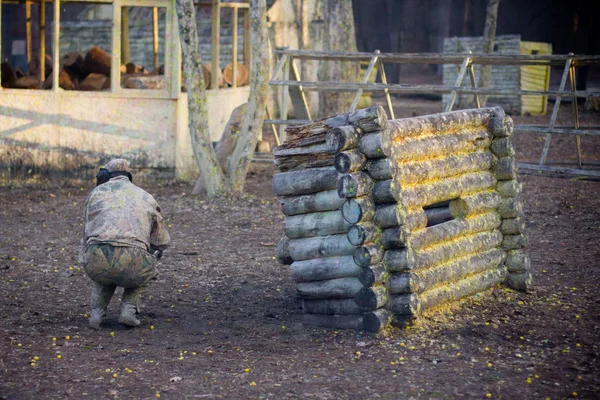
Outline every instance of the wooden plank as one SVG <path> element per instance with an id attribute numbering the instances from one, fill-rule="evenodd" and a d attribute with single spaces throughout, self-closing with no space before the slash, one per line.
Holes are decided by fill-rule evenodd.
<path id="1" fill-rule="evenodd" d="M 238 25 L 238 10 L 237 6 L 232 8 L 233 13 L 232 18 L 232 87 L 237 87 L 237 59 Z"/>
<path id="2" fill-rule="evenodd" d="M 471 63 L 468 68 L 468 69 L 471 85 L 474 89 L 475 88 L 477 87 L 475 77 L 475 73 L 473 65 Z M 481 108 L 481 103 L 479 97 L 479 96 L 476 92 L 475 97 L 475 99 L 477 108 Z"/>
<path id="3" fill-rule="evenodd" d="M 563 92 L 565 88 L 567 78 L 569 74 L 571 66 L 571 60 L 569 59 L 565 64 L 564 69 L 559 88 L 559 92 Z M 553 129 L 555 124 L 558 113 L 560 107 L 561 99 L 560 95 L 556 98 L 555 102 L 552 115 L 551 116 L 549 128 Z M 543 165 L 545 163 L 550 144 L 551 138 L 551 134 L 547 134 L 541 156 L 540 160 L 539 165 Z"/>
<path id="4" fill-rule="evenodd" d="M 574 127 L 576 130 L 579 129 L 579 121 L 577 97 L 573 96 L 572 100 L 573 112 Z M 581 139 L 580 135 L 576 135 L 576 143 L 578 160 L 578 164 L 579 168 L 582 168 L 582 158 L 581 143 Z M 575 67 L 571 64 L 569 71 L 571 88 L 571 91 L 574 92 L 576 91 L 576 82 Z"/>
<path id="5" fill-rule="evenodd" d="M 121 64 L 126 64 L 130 62 L 129 32 L 129 7 L 121 7 L 121 55 L 120 53 L 121 59 Z"/>
<path id="6" fill-rule="evenodd" d="M 211 46 L 211 83 L 210 87 L 214 90 L 218 90 L 219 86 L 219 73 L 220 43 L 220 11 L 221 5 L 220 0 L 212 0 L 212 23 Z"/>
<path id="7" fill-rule="evenodd" d="M 391 100 L 390 93 L 388 89 L 385 89 L 384 91 L 388 108 L 389 116 L 390 119 L 395 119 L 393 108 Z M 384 65 L 381 58 L 379 58 L 378 62 L 379 66 L 378 70 L 383 84 L 386 85 L 388 84 L 385 72 Z"/>
<path id="8" fill-rule="evenodd" d="M 287 99 L 289 94 L 288 90 L 288 86 L 284 85 L 282 88 L 280 108 L 281 108 L 281 113 L 280 115 L 282 120 L 286 120 L 288 115 L 288 108 Z M 280 141 L 285 142 L 286 138 L 285 125 L 280 125 L 279 132 Z M 289 78 L 289 73 L 290 69 L 289 66 L 283 66 L 283 80 L 288 82 Z M 293 63 L 293 58 L 288 56 L 287 61 L 289 63 Z"/>
<path id="9" fill-rule="evenodd" d="M 596 136 L 600 135 L 600 128 L 592 129 L 581 129 L 565 128 L 561 127 L 557 128 L 556 127 L 552 128 L 540 126 L 526 125 L 515 125 L 513 130 L 517 131 L 537 133 L 557 134 L 578 135 L 587 135 Z"/>
<path id="10" fill-rule="evenodd" d="M 595 177 L 600 177 L 600 170 L 588 170 L 572 168 L 553 167 L 546 165 L 542 165 L 527 163 L 517 163 L 518 168 L 521 170 L 533 170 L 543 172 L 547 172 L 551 173 L 573 175 Z"/>
<path id="11" fill-rule="evenodd" d="M 52 77 L 53 85 L 52 90 L 56 93 L 59 89 L 60 57 L 60 45 L 59 41 L 60 29 L 60 4 L 59 0 L 54 0 L 53 5 L 53 12 L 54 16 L 53 27 L 53 66 Z"/>
<path id="12" fill-rule="evenodd" d="M 244 26 L 243 29 L 244 34 L 243 41 L 243 60 L 250 77 L 251 75 L 251 53 L 250 30 L 250 26 L 249 9 L 244 7 L 243 12 L 243 22 Z"/>
<path id="13" fill-rule="evenodd" d="M 153 7 L 153 66 L 155 70 L 159 67 L 158 63 L 159 63 L 158 57 L 159 47 L 159 38 L 158 15 L 158 7 Z"/>
<path id="14" fill-rule="evenodd" d="M 370 61 L 367 69 L 363 77 L 362 82 L 363 83 L 368 83 L 368 79 L 372 71 L 375 64 L 378 59 L 377 56 L 373 56 Z M 361 94 L 362 96 L 363 89 L 358 89 L 353 100 L 349 109 L 350 112 L 356 110 L 356 105 L 357 107 Z M 378 54 L 380 50 L 376 50 L 375 53 Z"/>
<path id="15" fill-rule="evenodd" d="M 457 75 L 455 83 L 455 87 L 459 87 L 462 85 L 462 81 L 466 72 L 470 62 L 470 57 L 465 58 Z M 446 104 L 445 112 L 449 112 L 452 111 L 457 95 L 457 90 L 455 90 L 450 93 L 452 94 L 451 99 L 447 105 Z"/>
<path id="16" fill-rule="evenodd" d="M 46 46 L 46 25 L 45 21 L 46 17 L 46 2 L 39 4 L 40 11 L 39 14 L 39 25 L 40 35 L 38 55 L 39 59 L 39 81 L 41 85 L 45 80 L 45 62 L 46 54 L 45 50 Z"/>
<path id="17" fill-rule="evenodd" d="M 308 124 L 312 122 L 311 120 L 278 120 L 268 119 L 264 121 L 265 124 L 282 125 L 303 125 Z"/>
<path id="18" fill-rule="evenodd" d="M 297 86 L 289 86 L 289 93 L 291 102 L 294 109 L 295 117 L 301 119 L 311 120 L 311 117 L 308 105 L 303 89 L 301 85 Z M 300 76 L 297 68 L 293 60 L 289 65 L 291 75 L 293 80 L 300 81 Z"/>
<path id="19" fill-rule="evenodd" d="M 27 59 L 28 65 L 31 61 L 32 53 L 32 43 L 31 20 L 31 1 L 26 1 L 25 4 L 26 10 L 25 8 L 26 22 L 26 45 Z"/>
<path id="20" fill-rule="evenodd" d="M 121 0 L 115 0 L 113 7 L 113 13 L 112 40 L 111 65 L 111 93 L 118 93 L 122 92 L 120 81 L 121 75 L 120 71 L 121 43 Z"/>

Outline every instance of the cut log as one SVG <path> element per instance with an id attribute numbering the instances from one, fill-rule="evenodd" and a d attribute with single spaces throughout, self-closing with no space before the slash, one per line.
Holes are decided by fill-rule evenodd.
<path id="1" fill-rule="evenodd" d="M 302 318 L 302 322 L 304 325 L 311 326 L 335 329 L 351 329 L 359 331 L 363 329 L 363 315 L 332 315 L 310 314 L 304 314 Z"/>
<path id="2" fill-rule="evenodd" d="M 416 208 L 424 205 L 455 198 L 480 191 L 487 190 L 494 187 L 496 183 L 494 176 L 487 170 L 482 172 L 474 172 L 445 179 L 421 184 L 408 187 L 402 190 L 401 197 L 404 205 L 408 208 Z"/>
<path id="3" fill-rule="evenodd" d="M 436 244 L 453 240 L 458 238 L 476 233 L 492 230 L 499 227 L 501 223 L 501 219 L 496 212 L 489 212 L 477 215 L 464 219 L 456 219 L 447 222 L 442 225 L 433 226 L 426 229 L 413 231 L 409 239 L 410 246 L 414 249 L 423 249 Z"/>
<path id="4" fill-rule="evenodd" d="M 363 287 L 358 278 L 342 278 L 322 281 L 306 282 L 297 283 L 297 290 L 298 296 L 304 299 L 324 299 L 347 298 L 354 298 L 358 291 Z"/>
<path id="5" fill-rule="evenodd" d="M 504 181 L 499 181 L 497 184 L 496 189 L 498 193 L 501 197 L 515 197 L 519 195 L 522 191 L 521 184 L 516 180 L 506 180 Z"/>
<path id="6" fill-rule="evenodd" d="M 373 199 L 376 204 L 395 203 L 400 198 L 398 185 L 391 179 L 387 180 L 375 181 L 372 190 L 372 195 Z"/>
<path id="7" fill-rule="evenodd" d="M 499 181 L 506 180 L 512 180 L 516 178 L 517 172 L 516 160 L 512 157 L 502 157 L 504 158 L 499 158 L 495 161 L 492 169 L 496 177 Z"/>
<path id="8" fill-rule="evenodd" d="M 319 153 L 315 154 L 302 155 L 290 156 L 285 156 L 275 157 L 274 162 L 275 166 L 282 172 L 292 171 L 334 166 L 334 159 L 329 153 Z"/>
<path id="9" fill-rule="evenodd" d="M 335 156 L 334 163 L 336 169 L 338 173 L 343 174 L 353 173 L 359 171 L 364 167 L 367 160 L 363 153 L 356 150 L 352 150 L 339 153 Z"/>
<path id="10" fill-rule="evenodd" d="M 382 284 L 387 281 L 389 275 L 381 263 L 374 266 L 370 266 L 362 269 L 359 278 L 360 282 L 366 287 L 370 287 L 376 285 Z"/>
<path id="11" fill-rule="evenodd" d="M 237 63 L 236 72 L 236 86 L 243 86 L 249 84 L 249 75 L 248 70 L 245 65 Z M 233 68 L 232 63 L 228 63 L 223 70 L 223 79 L 229 86 L 233 86 Z"/>
<path id="12" fill-rule="evenodd" d="M 367 158 L 374 159 L 382 158 L 386 157 L 383 151 L 381 142 L 381 138 L 382 134 L 379 132 L 375 133 L 367 134 L 361 136 L 359 142 L 359 149 Z"/>
<path id="13" fill-rule="evenodd" d="M 502 243 L 503 235 L 497 230 L 493 230 L 460 237 L 452 242 L 445 242 L 423 249 L 414 250 L 414 263 L 411 265 L 413 269 L 418 270 L 429 268 L 442 263 L 450 261 L 455 258 L 478 252 L 482 252 L 497 247 Z"/>
<path id="14" fill-rule="evenodd" d="M 342 256 L 336 257 L 319 258 L 293 262 L 291 268 L 292 279 L 296 282 L 302 282 L 319 281 L 333 279 L 355 277 L 359 277 L 362 269 L 355 264 L 353 260 L 353 256 Z"/>
<path id="15" fill-rule="evenodd" d="M 466 278 L 456 282 L 451 285 L 441 285 L 431 290 L 424 292 L 419 295 L 420 305 L 421 312 L 449 303 L 447 302 L 458 300 L 475 294 L 491 288 L 504 281 L 507 274 L 505 268 L 495 268 L 497 269 L 487 270 L 481 273 L 472 275 Z"/>
<path id="16" fill-rule="evenodd" d="M 529 258 L 527 254 L 522 250 L 512 250 L 507 252 L 507 257 L 505 261 L 505 265 L 508 271 L 512 273 L 514 272 L 519 273 L 525 272 L 530 270 L 531 263 Z"/>
<path id="17" fill-rule="evenodd" d="M 212 78 L 212 70 L 211 72 L 212 66 L 209 64 L 202 64 L 202 70 L 203 78 L 206 90 L 213 89 L 211 86 Z M 226 86 L 226 84 L 222 73 L 219 69 L 218 72 L 218 87 L 221 88 Z M 160 72 L 159 75 L 161 75 Z M 184 79 L 181 80 L 184 81 Z"/>
<path id="18" fill-rule="evenodd" d="M 515 235 L 505 235 L 502 241 L 501 247 L 505 250 L 517 250 L 527 246 L 528 242 L 526 237 L 522 234 Z"/>
<path id="19" fill-rule="evenodd" d="M 386 285 L 390 293 L 395 294 L 420 293 L 442 284 L 452 287 L 453 283 L 449 283 L 483 271 L 497 269 L 505 258 L 505 252 L 499 249 L 492 249 L 487 251 L 459 258 L 447 263 L 428 269 L 418 272 L 420 273 L 409 272 L 391 275 Z"/>
<path id="20" fill-rule="evenodd" d="M 515 218 L 523 216 L 523 211 L 521 201 L 516 197 L 512 198 L 508 197 L 502 199 L 499 204 L 497 210 L 498 214 L 504 219 Z"/>
<path id="21" fill-rule="evenodd" d="M 329 131 L 326 136 L 326 142 L 328 146 L 332 149 L 332 153 L 337 153 L 339 152 L 356 148 L 358 146 L 360 133 L 356 127 L 349 125 L 334 128 Z"/>
<path id="22" fill-rule="evenodd" d="M 388 125 L 387 115 L 382 106 L 374 106 L 368 108 L 357 110 L 349 113 L 348 120 L 349 123 L 360 128 L 363 132 L 372 132 L 386 129 Z"/>
<path id="23" fill-rule="evenodd" d="M 312 156 L 322 153 L 333 159 L 331 155 L 331 147 L 326 143 L 319 143 L 315 144 L 306 146 L 290 148 L 281 146 L 275 147 L 273 150 L 273 155 L 277 157 L 308 155 Z"/>
<path id="24" fill-rule="evenodd" d="M 383 229 L 381 237 L 381 244 L 385 250 L 389 249 L 393 250 L 402 248 L 406 245 L 407 233 L 406 229 L 403 225 L 385 229 Z"/>
<path id="25" fill-rule="evenodd" d="M 375 311 L 366 313 L 363 317 L 363 330 L 367 332 L 377 333 L 383 330 L 389 326 L 392 318 L 392 314 L 387 310 L 382 308 Z"/>
<path id="26" fill-rule="evenodd" d="M 342 208 L 342 212 L 344 219 L 350 223 L 357 223 L 363 221 L 371 221 L 375 215 L 375 206 L 371 197 L 372 196 L 362 196 L 354 198 L 345 201 Z M 336 190 L 336 196 L 338 196 Z"/>
<path id="27" fill-rule="evenodd" d="M 456 218 L 463 218 L 474 215 L 479 214 L 493 210 L 497 208 L 500 202 L 501 198 L 495 191 L 487 190 L 488 191 L 479 192 L 456 199 L 450 202 L 449 206 L 449 210 L 452 216 Z"/>
<path id="28" fill-rule="evenodd" d="M 360 247 L 353 252 L 353 257 L 354 261 L 359 267 L 363 268 L 380 263 L 382 261 L 385 251 L 381 245 L 377 244 L 371 244 L 361 247 Z"/>
<path id="29" fill-rule="evenodd" d="M 284 231 L 287 237 L 291 239 L 319 236 L 324 236 L 342 233 L 347 233 L 351 226 L 343 217 L 341 210 L 335 210 L 290 216 L 286 217 L 284 223 Z"/>
<path id="30" fill-rule="evenodd" d="M 339 197 L 337 190 L 329 190 L 312 194 L 296 196 L 290 196 L 282 197 L 279 199 L 282 206 L 283 213 L 287 216 L 325 211 L 338 210 L 344 205 L 345 199 Z"/>
<path id="31" fill-rule="evenodd" d="M 305 313 L 312 314 L 339 315 L 359 315 L 371 310 L 361 307 L 352 299 L 326 299 L 322 300 L 303 300 L 303 309 Z"/>
<path id="32" fill-rule="evenodd" d="M 414 269 L 414 253 L 411 249 L 405 248 L 398 250 L 392 250 L 386 251 L 383 259 L 382 263 L 386 270 L 390 272 L 399 272 Z"/>
<path id="33" fill-rule="evenodd" d="M 290 240 L 284 235 L 278 242 L 275 249 L 276 254 L 278 262 L 284 265 L 289 265 L 293 263 L 293 261 L 290 255 L 289 248 L 289 244 Z"/>
<path id="34" fill-rule="evenodd" d="M 495 156 L 500 157 L 514 157 L 515 153 L 511 137 L 505 138 L 497 138 L 492 141 L 490 149 Z"/>
<path id="35" fill-rule="evenodd" d="M 219 141 L 215 147 L 215 152 L 217 160 L 224 174 L 227 174 L 228 170 L 228 161 L 236 146 L 239 136 L 243 119 L 246 113 L 247 103 L 237 106 L 232 112 L 226 125 L 222 135 Z"/>
<path id="36" fill-rule="evenodd" d="M 392 177 L 390 164 L 391 160 L 387 158 L 382 158 L 378 159 L 371 159 L 366 163 L 365 168 L 372 178 L 376 180 L 384 180 L 391 179 Z"/>
<path id="37" fill-rule="evenodd" d="M 533 284 L 532 280 L 532 276 L 530 272 L 526 271 L 521 273 L 509 273 L 506 279 L 507 286 L 514 290 L 520 291 L 522 292 L 526 292 L 530 290 Z"/>
<path id="38" fill-rule="evenodd" d="M 506 137 L 511 136 L 513 132 L 514 126 L 513 120 L 508 116 L 499 116 L 497 117 L 491 118 L 488 124 L 488 129 L 494 137 Z"/>
<path id="39" fill-rule="evenodd" d="M 381 229 L 375 224 L 371 222 L 363 222 L 352 225 L 348 231 L 347 236 L 350 243 L 355 246 L 360 246 L 366 243 L 371 243 L 378 242 L 381 238 Z"/>
<path id="40" fill-rule="evenodd" d="M 479 171 L 489 170 L 492 165 L 492 154 L 488 151 L 478 151 L 480 152 L 470 153 L 451 154 L 438 158 L 432 158 L 402 163 L 392 163 L 392 169 L 395 179 L 401 186 L 427 182 L 438 179 Z M 446 139 L 442 136 L 439 141 Z"/>
<path id="41" fill-rule="evenodd" d="M 110 77 L 111 64 L 111 56 L 105 51 L 101 48 L 96 46 L 89 50 L 84 59 L 83 64 L 83 70 L 85 75 L 94 74 L 100 74 L 106 77 Z"/>
<path id="42" fill-rule="evenodd" d="M 418 210 L 407 212 L 400 203 L 377 206 L 376 208 L 375 221 L 381 228 L 389 228 L 401 225 L 405 225 L 407 230 L 411 232 L 418 229 L 422 229 L 426 227 L 428 223 L 428 216 L 430 213 L 433 217 L 438 211 L 434 209 L 430 210 Z"/>
<path id="43" fill-rule="evenodd" d="M 306 238 L 290 240 L 289 247 L 290 256 L 295 261 L 324 257 L 328 257 L 349 255 L 353 255 L 356 247 L 351 245 L 347 238 L 346 234 L 341 234 L 322 237 Z"/>
<path id="44" fill-rule="evenodd" d="M 273 176 L 273 188 L 275 193 L 279 196 L 308 194 L 320 192 L 336 188 L 338 179 L 338 174 L 334 167 L 326 167 L 322 168 L 316 168 L 297 171 L 278 173 Z"/>
<path id="45" fill-rule="evenodd" d="M 395 314 L 400 315 L 417 316 L 420 312 L 421 304 L 417 295 L 415 294 L 405 294 L 403 295 L 395 296 L 391 296 L 388 304 L 386 308 L 393 312 Z"/>
<path id="46" fill-rule="evenodd" d="M 362 307 L 372 309 L 377 309 L 383 306 L 388 302 L 389 296 L 387 289 L 383 286 L 375 286 L 373 287 L 363 287 L 355 294 L 354 299 L 357 304 Z"/>
<path id="47" fill-rule="evenodd" d="M 500 231 L 505 235 L 512 235 L 524 233 L 525 227 L 525 222 L 522 218 L 516 217 L 518 218 L 507 219 L 503 219 L 500 227 Z"/>
<path id="48" fill-rule="evenodd" d="M 106 89 L 110 89 L 110 79 L 106 75 L 95 73 L 90 73 L 80 84 L 80 89 L 84 91 L 98 91 Z"/>
<path id="49" fill-rule="evenodd" d="M 491 140 L 490 134 L 484 130 L 457 132 L 451 135 L 444 135 L 441 141 L 439 136 L 428 136 L 415 138 L 411 138 L 400 141 L 394 142 L 390 144 L 394 160 L 399 163 L 417 160 L 422 160 L 442 156 L 446 154 L 464 153 L 468 153 L 486 150 L 490 146 Z"/>
<path id="50" fill-rule="evenodd" d="M 427 218 L 427 227 L 431 227 L 437 225 L 450 221 L 454 218 L 450 212 L 449 207 L 441 207 L 437 208 L 432 208 L 424 209 L 424 212 Z"/>
<path id="51" fill-rule="evenodd" d="M 344 175 L 339 179 L 337 187 L 339 196 L 345 198 L 352 198 L 367 195 L 371 192 L 374 182 L 367 173 L 360 171 L 350 174 Z"/>

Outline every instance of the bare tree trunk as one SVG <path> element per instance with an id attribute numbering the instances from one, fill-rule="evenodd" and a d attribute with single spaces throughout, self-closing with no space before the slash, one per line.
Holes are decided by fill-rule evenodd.
<path id="1" fill-rule="evenodd" d="M 266 0 L 250 0 L 250 18 L 251 52 L 252 56 L 250 92 L 247 108 L 238 142 L 229 162 L 228 186 L 235 192 L 243 192 L 247 172 L 250 166 L 258 140 L 260 132 L 262 131 L 268 86 L 269 72 L 266 17 Z"/>
<path id="2" fill-rule="evenodd" d="M 328 51 L 356 52 L 357 50 L 352 4 L 352 0 L 329 0 L 324 3 L 324 19 L 326 26 L 325 41 L 323 50 Z M 321 63 L 319 70 L 319 81 L 357 82 L 360 70 L 358 62 L 338 62 L 326 61 Z M 348 111 L 350 105 L 354 96 L 353 92 L 324 92 L 319 93 L 319 106 L 321 117 L 330 116 Z"/>
<path id="3" fill-rule="evenodd" d="M 207 100 L 202 70 L 202 62 L 198 44 L 198 40 L 194 5 L 192 0 L 176 0 L 176 9 L 178 20 L 180 38 L 183 54 L 183 66 L 187 90 L 189 116 L 188 125 L 193 152 L 200 171 L 200 176 L 191 194 L 200 194 L 205 190 L 208 197 L 213 197 L 223 191 L 224 181 L 223 174 L 216 157 L 209 134 Z"/>
<path id="4" fill-rule="evenodd" d="M 501 0 L 488 0 L 486 14 L 486 18 L 483 36 L 483 53 L 493 53 L 496 31 L 499 1 Z M 491 65 L 485 65 L 482 69 L 479 85 L 481 87 L 489 87 L 491 75 Z M 485 107 L 487 102 L 487 95 L 482 95 L 480 98 L 481 107 Z"/>

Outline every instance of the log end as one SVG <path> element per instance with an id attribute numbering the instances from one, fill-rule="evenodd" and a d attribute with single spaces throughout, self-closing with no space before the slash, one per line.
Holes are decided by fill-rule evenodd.
<path id="1" fill-rule="evenodd" d="M 521 273 L 509 273 L 507 277 L 506 282 L 507 286 L 512 289 L 517 291 L 526 292 L 530 291 L 533 285 L 532 277 L 531 273 L 529 271 Z"/>
<path id="2" fill-rule="evenodd" d="M 368 309 L 375 310 L 381 307 L 387 303 L 388 297 L 388 293 L 386 288 L 382 287 L 370 288 L 364 287 L 357 292 L 354 297 L 355 302 L 361 307 Z"/>
<path id="3" fill-rule="evenodd" d="M 284 265 L 290 265 L 293 263 L 293 259 L 291 257 L 289 250 L 289 239 L 284 235 L 277 244 L 275 249 L 276 253 L 277 261 Z"/>
<path id="4" fill-rule="evenodd" d="M 381 309 L 376 311 L 365 314 L 363 318 L 363 330 L 367 332 L 375 333 L 379 333 L 390 325 L 392 319 L 392 315 L 389 311 L 384 309 Z"/>
<path id="5" fill-rule="evenodd" d="M 361 225 L 355 225 L 351 226 L 347 234 L 348 239 L 351 244 L 355 246 L 361 246 L 364 242 L 366 238 L 367 235 L 364 229 Z"/>

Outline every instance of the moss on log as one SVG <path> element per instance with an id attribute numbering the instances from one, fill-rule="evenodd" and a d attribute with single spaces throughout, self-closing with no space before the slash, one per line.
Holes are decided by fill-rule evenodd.
<path id="1" fill-rule="evenodd" d="M 499 181 L 506 180 L 511 180 L 516 179 L 517 171 L 516 161 L 515 161 L 514 157 L 503 157 L 495 160 L 493 165 L 492 170 L 494 174 Z"/>
<path id="2" fill-rule="evenodd" d="M 371 222 L 361 222 L 351 226 L 348 231 L 347 236 L 350 243 L 355 246 L 360 246 L 366 243 L 372 243 L 379 242 L 381 238 L 381 230 L 378 225 Z"/>
<path id="3" fill-rule="evenodd" d="M 525 292 L 529 291 L 533 284 L 531 272 L 527 271 L 520 273 L 509 273 L 506 279 L 507 286 L 514 290 Z"/>
<path id="4" fill-rule="evenodd" d="M 487 190 L 458 198 L 450 202 L 449 209 L 450 213 L 456 218 L 462 218 L 494 210 L 497 208 L 500 202 L 501 198 L 495 191 Z"/>
<path id="5" fill-rule="evenodd" d="M 405 316 L 416 316 L 420 314 L 421 304 L 418 295 L 414 294 L 405 294 L 401 295 L 395 296 L 390 296 L 390 300 L 386 307 L 395 314 Z"/>
<path id="6" fill-rule="evenodd" d="M 511 180 L 500 181 L 497 183 L 496 190 L 501 197 L 517 197 L 521 192 L 522 188 L 520 183 L 515 179 Z"/>
<path id="7" fill-rule="evenodd" d="M 362 307 L 366 308 L 377 309 L 383 306 L 387 303 L 389 298 L 389 294 L 387 290 L 384 286 L 376 286 L 372 287 L 363 287 L 355 294 L 354 299 L 357 304 Z"/>
<path id="8" fill-rule="evenodd" d="M 345 198 L 353 198 L 368 195 L 373 187 L 374 182 L 370 176 L 364 172 L 361 171 L 350 174 L 344 175 L 339 179 L 337 187 L 339 196 Z"/>
<path id="9" fill-rule="evenodd" d="M 398 250 L 390 250 L 386 251 L 382 261 L 383 266 L 390 272 L 400 272 L 413 269 L 414 259 L 414 253 L 411 249 L 405 248 Z"/>
<path id="10" fill-rule="evenodd" d="M 297 288 L 298 296 L 304 299 L 323 299 L 346 298 L 353 298 L 356 294 L 363 286 L 357 278 L 351 277 L 349 278 L 342 278 L 322 281 L 306 282 L 298 283 Z"/>
<path id="11" fill-rule="evenodd" d="M 493 136 L 499 138 L 511 136 L 513 132 L 514 126 L 513 120 L 508 116 L 496 116 L 498 117 L 491 118 L 488 124 L 488 129 Z"/>
<path id="12" fill-rule="evenodd" d="M 287 237 L 291 239 L 319 236 L 324 236 L 342 233 L 347 233 L 351 226 L 343 217 L 341 210 L 318 212 L 285 217 L 284 223 L 284 231 Z"/>
<path id="13" fill-rule="evenodd" d="M 492 141 L 490 148 L 493 154 L 499 158 L 506 157 L 514 157 L 515 153 L 511 137 L 506 137 L 504 138 L 497 138 Z"/>
<path id="14" fill-rule="evenodd" d="M 384 283 L 387 279 L 389 275 L 381 263 L 377 265 L 371 266 L 362 269 L 359 278 L 360 282 L 366 287 L 370 287 L 376 285 Z"/>
<path id="15" fill-rule="evenodd" d="M 283 213 L 287 216 L 325 211 L 338 210 L 343 206 L 345 199 L 339 197 L 337 190 L 329 190 L 312 194 L 296 196 L 285 196 L 279 198 L 282 208 Z"/>
<path id="16" fill-rule="evenodd" d="M 501 247 L 505 250 L 517 250 L 527 246 L 528 242 L 526 237 L 522 234 L 518 234 L 514 235 L 505 235 L 502 241 Z"/>
<path id="17" fill-rule="evenodd" d="M 500 231 L 505 235 L 514 235 L 524 233 L 525 227 L 525 222 L 522 218 L 516 217 L 518 218 L 507 219 L 503 219 L 500 227 Z"/>
<path id="18" fill-rule="evenodd" d="M 342 207 L 342 212 L 344 219 L 350 223 L 357 223 L 363 221 L 369 221 L 373 219 L 375 215 L 375 206 L 371 196 L 367 195 L 346 200 Z M 336 190 L 336 195 L 338 196 Z"/>
<path id="19" fill-rule="evenodd" d="M 336 154 L 334 161 L 334 165 L 338 173 L 342 174 L 353 173 L 361 170 L 365 165 L 367 160 L 363 153 L 356 150 L 350 150 Z"/>
<path id="20" fill-rule="evenodd" d="M 505 265 L 508 271 L 512 273 L 521 273 L 530 270 L 531 263 L 528 255 L 524 251 L 520 250 L 511 250 L 507 252 L 507 257 L 505 261 Z"/>
<path id="21" fill-rule="evenodd" d="M 326 138 L 326 142 L 332 153 L 336 153 L 347 150 L 353 149 L 357 147 L 359 142 L 359 138 L 361 133 L 356 127 L 350 125 L 346 125 L 332 129 L 328 132 Z"/>
<path id="22" fill-rule="evenodd" d="M 521 202 L 518 197 L 509 198 L 503 198 L 500 202 L 497 209 L 498 214 L 504 219 L 521 217 L 523 215 L 523 211 Z"/>
<path id="23" fill-rule="evenodd" d="M 375 311 L 366 313 L 363 317 L 363 330 L 367 332 L 377 333 L 383 330 L 388 327 L 391 323 L 392 318 L 392 314 L 387 310 L 382 308 Z"/>
<path id="24" fill-rule="evenodd" d="M 364 109 L 360 109 L 349 113 L 348 122 L 353 125 L 360 128 L 363 132 L 372 132 L 386 129 L 388 125 L 388 119 L 385 110 L 380 106 L 374 106 Z"/>

